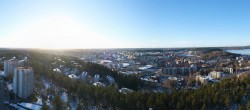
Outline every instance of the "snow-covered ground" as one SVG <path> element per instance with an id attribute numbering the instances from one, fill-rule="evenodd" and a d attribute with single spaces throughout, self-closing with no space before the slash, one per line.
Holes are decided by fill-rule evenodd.
<path id="1" fill-rule="evenodd" d="M 19 104 L 20 105 L 23 106 L 23 107 L 18 106 L 19 105 L 18 104 L 9 104 L 19 110 L 28 110 L 24 108 L 22 108 L 25 107 L 32 110 L 41 110 L 42 106 L 34 104 L 29 103 L 25 103 L 23 102 Z"/>
<path id="2" fill-rule="evenodd" d="M 212 76 L 211 78 L 211 74 L 208 74 L 209 75 L 205 77 L 208 78 L 206 79 L 213 80 Z"/>
<path id="3" fill-rule="evenodd" d="M 62 92 L 64 93 L 61 95 L 61 99 L 65 104 L 68 100 L 68 97 L 66 92 Z"/>
<path id="4" fill-rule="evenodd" d="M 70 103 L 71 109 L 72 110 L 76 110 L 77 106 L 77 104 L 72 102 Z"/>
<path id="5" fill-rule="evenodd" d="M 46 89 L 47 89 L 51 87 L 51 85 L 48 81 L 44 80 L 42 81 Z"/>
<path id="6" fill-rule="evenodd" d="M 19 104 L 27 108 L 34 110 L 39 110 L 43 107 L 35 104 L 27 103 L 22 103 L 24 102 L 21 103 Z"/>
<path id="7" fill-rule="evenodd" d="M 37 99 L 38 99 L 36 103 L 42 105 L 42 98 L 41 97 L 37 97 Z"/>
<path id="8" fill-rule="evenodd" d="M 10 106 L 14 107 L 19 110 L 27 110 L 23 108 L 19 106 L 18 106 L 15 104 L 10 104 Z"/>
<path id="9" fill-rule="evenodd" d="M 61 96 L 61 99 L 65 104 L 68 100 L 68 94 L 65 92 L 63 92 Z M 77 103 L 73 103 L 75 102 L 70 101 L 71 110 L 76 110 L 77 107 Z"/>

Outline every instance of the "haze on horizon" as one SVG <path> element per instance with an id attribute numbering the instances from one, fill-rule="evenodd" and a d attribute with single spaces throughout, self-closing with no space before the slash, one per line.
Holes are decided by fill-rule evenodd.
<path id="1" fill-rule="evenodd" d="M 157 48 L 180 47 L 199 47 L 232 46 L 241 46 L 250 45 L 250 39 L 249 35 L 250 25 L 250 18 L 249 7 L 250 1 L 244 0 L 188 0 L 190 1 L 182 0 L 111 0 L 40 0 L 0 0 L 0 47 L 15 48 L 46 48 L 50 49 L 99 48 Z"/>

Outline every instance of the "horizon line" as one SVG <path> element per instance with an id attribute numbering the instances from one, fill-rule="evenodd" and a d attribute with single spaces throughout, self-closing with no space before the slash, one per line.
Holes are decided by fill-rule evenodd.
<path id="1" fill-rule="evenodd" d="M 204 46 L 188 47 L 189 46 L 185 47 L 120 47 L 104 48 L 36 48 L 28 47 L 30 48 L 22 47 L 0 47 L 0 49 L 21 49 L 36 50 L 92 50 L 90 49 L 97 50 L 113 49 L 176 49 L 180 48 L 178 49 L 193 48 L 228 48 L 232 47 L 230 48 L 237 47 L 250 47 L 250 45 L 246 45 L 244 46 Z"/>

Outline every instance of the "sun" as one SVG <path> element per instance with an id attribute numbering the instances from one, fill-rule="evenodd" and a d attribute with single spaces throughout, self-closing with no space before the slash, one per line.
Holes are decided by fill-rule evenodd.
<path id="1" fill-rule="evenodd" d="M 19 29 L 15 31 L 11 34 L 6 37 L 2 46 L 7 47 L 13 47 L 30 48 L 35 48 L 56 49 L 62 49 L 83 48 L 109 48 L 115 45 L 112 41 L 113 40 L 108 39 L 88 30 L 87 26 L 85 26 L 73 19 L 67 16 L 49 16 L 51 17 L 43 18 L 38 20 L 32 21 L 28 24 L 19 28 Z"/>

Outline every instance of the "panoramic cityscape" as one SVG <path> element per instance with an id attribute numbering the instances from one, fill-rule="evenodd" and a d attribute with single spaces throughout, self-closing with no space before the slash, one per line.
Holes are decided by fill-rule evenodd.
<path id="1" fill-rule="evenodd" d="M 68 0 L 0 0 L 0 7 L 0 89 L 0 110 L 250 110 L 250 40 L 249 33 L 250 27 L 249 1 L 243 0 L 192 0 L 188 1 L 180 0 Z"/>

